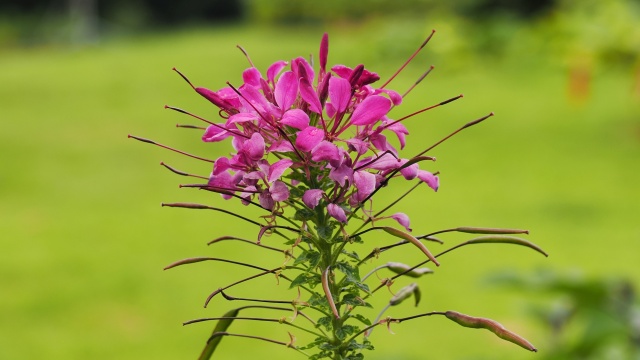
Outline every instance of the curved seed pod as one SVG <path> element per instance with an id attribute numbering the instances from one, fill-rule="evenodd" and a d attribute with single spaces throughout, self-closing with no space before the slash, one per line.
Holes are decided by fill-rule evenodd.
<path id="1" fill-rule="evenodd" d="M 226 319 L 222 320 L 219 320 L 214 329 L 212 335 L 209 339 L 198 360 L 206 360 L 210 359 L 213 353 L 218 345 L 222 339 L 222 336 L 214 336 L 215 334 L 222 333 L 226 331 L 233 321 L 233 319 Z M 224 314 L 222 318 L 232 318 L 237 317 L 240 309 L 232 309 Z"/>
<path id="2" fill-rule="evenodd" d="M 389 234 L 402 239 L 406 240 L 410 242 L 421 250 L 436 266 L 440 265 L 436 259 L 429 251 L 423 243 L 416 238 L 410 234 L 395 228 L 389 227 L 379 227 L 383 230 Z"/>
<path id="3" fill-rule="evenodd" d="M 493 228 L 466 227 L 459 227 L 454 230 L 460 232 L 466 233 L 487 234 L 529 234 L 529 230 L 519 229 Z"/>
<path id="4" fill-rule="evenodd" d="M 389 305 L 394 306 L 399 304 L 408 298 L 418 290 L 418 295 L 416 302 L 416 306 L 419 301 L 420 296 L 417 283 L 412 283 L 404 287 L 399 290 L 389 301 Z"/>
<path id="5" fill-rule="evenodd" d="M 397 274 L 403 274 L 410 277 L 418 278 L 425 274 L 433 273 L 433 270 L 426 268 L 419 268 L 406 272 L 412 268 L 409 265 L 397 262 L 388 262 L 386 265 L 391 271 Z"/>
<path id="6" fill-rule="evenodd" d="M 333 314 L 338 320 L 340 317 L 339 313 L 335 304 L 335 302 L 331 293 L 329 285 L 329 281 L 328 276 L 329 278 L 330 267 L 327 267 L 325 271 L 322 274 L 321 281 L 324 292 Z"/>
<path id="7" fill-rule="evenodd" d="M 421 292 L 418 286 L 417 285 L 414 291 L 415 304 L 416 308 L 418 306 L 421 299 Z"/>
<path id="8" fill-rule="evenodd" d="M 546 257 L 548 257 L 548 254 L 538 246 L 531 242 L 527 240 L 520 238 L 511 236 L 497 235 L 490 235 L 472 239 L 464 243 L 465 244 L 493 243 L 506 243 L 520 245 L 528 247 L 542 254 Z"/>
<path id="9" fill-rule="evenodd" d="M 492 332 L 499 337 L 505 340 L 513 343 L 533 352 L 537 352 L 536 348 L 524 338 L 508 330 L 498 322 L 490 319 L 474 317 L 463 314 L 453 311 L 446 311 L 445 316 L 449 319 L 457 323 L 462 326 L 470 328 L 486 329 Z"/>

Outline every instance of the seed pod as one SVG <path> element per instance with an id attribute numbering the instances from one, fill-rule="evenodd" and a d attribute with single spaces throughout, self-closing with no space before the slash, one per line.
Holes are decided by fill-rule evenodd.
<path id="1" fill-rule="evenodd" d="M 395 228 L 389 227 L 381 227 L 381 229 L 391 235 L 405 240 L 411 243 L 418 248 L 437 266 L 441 265 L 439 263 L 426 247 L 425 245 L 412 235 Z"/>
<path id="2" fill-rule="evenodd" d="M 409 265 L 397 262 L 389 262 L 385 265 L 393 272 L 397 274 L 405 273 L 404 275 L 415 278 L 418 278 L 425 274 L 432 273 L 434 272 L 428 268 L 420 268 L 414 269 L 406 273 L 406 271 L 412 268 Z"/>
<path id="3" fill-rule="evenodd" d="M 456 231 L 465 233 L 486 234 L 529 234 L 529 230 L 519 229 L 493 228 L 466 227 L 465 227 L 457 227 Z"/>
<path id="4" fill-rule="evenodd" d="M 486 329 L 492 332 L 503 339 L 518 345 L 530 351 L 537 352 L 536 348 L 524 338 L 508 330 L 498 322 L 490 319 L 474 317 L 463 314 L 453 311 L 444 312 L 446 317 L 462 326 L 471 328 Z"/>
<path id="5" fill-rule="evenodd" d="M 399 304 L 408 298 L 413 294 L 415 293 L 418 288 L 417 283 L 413 283 L 400 289 L 391 299 L 389 303 L 392 307 Z M 418 300 L 416 301 L 419 301 L 419 297 L 420 295 L 418 295 Z M 418 293 L 419 294 L 419 290 Z"/>

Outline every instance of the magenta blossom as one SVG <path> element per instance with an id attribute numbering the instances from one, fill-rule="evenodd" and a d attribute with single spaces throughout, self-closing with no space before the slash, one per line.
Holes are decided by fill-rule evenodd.
<path id="1" fill-rule="evenodd" d="M 141 138 L 133 138 L 170 149 L 213 165 L 209 176 L 193 175 L 162 165 L 179 175 L 199 179 L 200 183 L 180 185 L 217 193 L 227 200 L 237 201 L 256 210 L 243 215 L 214 206 L 188 203 L 171 203 L 163 206 L 213 210 L 225 213 L 256 227 L 257 242 L 234 236 L 223 236 L 211 241 L 234 240 L 252 244 L 276 257 L 276 263 L 267 266 L 245 263 L 241 256 L 234 260 L 215 257 L 190 258 L 174 263 L 166 268 L 202 261 L 216 261 L 235 266 L 243 266 L 258 272 L 213 291 L 206 300 L 205 307 L 218 293 L 227 300 L 242 300 L 270 304 L 244 306 L 226 312 L 223 317 L 201 319 L 192 322 L 220 320 L 200 357 L 208 360 L 223 336 L 234 336 L 280 344 L 316 359 L 363 359 L 362 350 L 372 348 L 368 339 L 374 327 L 439 315 L 465 326 L 487 328 L 502 338 L 535 352 L 535 347 L 493 320 L 472 317 L 452 311 L 435 311 L 405 318 L 382 317 L 385 310 L 414 296 L 416 307 L 420 299 L 420 291 L 416 282 L 391 291 L 393 295 L 374 321 L 357 312 L 359 307 L 371 307 L 368 298 L 381 288 L 391 287 L 400 276 L 416 278 L 433 271 L 418 267 L 429 261 L 439 267 L 439 256 L 434 256 L 425 245 L 426 241 L 443 242 L 432 235 L 456 231 L 471 234 L 489 234 L 452 247 L 441 254 L 471 243 L 500 242 L 523 245 L 545 254 L 529 241 L 505 235 L 526 233 L 527 230 L 461 227 L 429 232 L 425 235 L 413 235 L 409 216 L 401 211 L 388 216 L 386 212 L 422 183 L 434 191 L 439 189 L 439 175 L 419 167 L 436 159 L 425 154 L 456 133 L 487 118 L 472 121 L 413 157 L 403 154 L 409 133 L 403 121 L 425 111 L 459 99 L 461 95 L 401 117 L 395 115 L 412 87 L 402 95 L 386 87 L 424 46 L 430 37 L 389 80 L 378 86 L 379 76 L 362 65 L 351 67 L 343 65 L 328 66 L 329 39 L 325 33 L 321 41 L 317 69 L 304 57 L 277 61 L 262 73 L 247 56 L 250 65 L 242 74 L 242 84 L 230 84 L 216 91 L 194 86 L 180 73 L 195 91 L 215 106 L 222 120 L 211 121 L 177 108 L 167 107 L 206 122 L 206 128 L 190 125 L 178 126 L 203 129 L 202 141 L 209 143 L 229 141 L 232 151 L 214 160 L 196 156 Z M 314 335 L 313 343 L 299 347 L 290 332 L 290 342 L 225 331 L 233 320 L 270 322 L 289 325 Z M 281 300 L 264 293 L 256 297 L 234 298 L 232 288 L 265 275 L 275 275 L 278 283 L 285 282 L 298 291 L 295 300 Z M 361 271 L 393 247 L 410 245 L 426 257 L 422 263 L 413 266 L 392 262 L 376 267 L 364 277 Z M 404 180 L 416 184 L 400 197 L 380 204 L 375 194 Z M 293 317 L 258 317 L 250 313 L 258 309 L 269 311 L 293 311 Z M 372 246 L 367 237 L 375 230 L 391 243 Z M 394 275 L 365 283 L 374 272 L 391 270 Z M 370 247 L 369 255 L 361 256 L 349 246 L 354 243 Z M 303 351 L 316 347 L 317 353 L 309 355 Z M 273 242 L 274 238 L 283 238 L 284 245 Z M 224 229 L 227 224 L 217 223 L 215 228 Z M 319 314 L 315 321 L 308 314 Z M 274 302 L 291 306 L 274 306 Z M 294 324 L 295 317 L 304 318 Z"/>

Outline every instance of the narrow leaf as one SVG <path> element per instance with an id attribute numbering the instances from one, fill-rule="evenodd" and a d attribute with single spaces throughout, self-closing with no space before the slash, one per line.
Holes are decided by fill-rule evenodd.
<path id="1" fill-rule="evenodd" d="M 224 320 L 219 320 L 214 329 L 211 336 L 208 340 L 206 345 L 201 354 L 198 360 L 209 360 L 216 348 L 224 336 L 215 336 L 216 334 L 220 334 L 226 331 L 233 321 L 233 319 L 226 319 Z M 224 318 L 230 318 L 237 317 L 240 309 L 232 309 L 223 315 Z"/>

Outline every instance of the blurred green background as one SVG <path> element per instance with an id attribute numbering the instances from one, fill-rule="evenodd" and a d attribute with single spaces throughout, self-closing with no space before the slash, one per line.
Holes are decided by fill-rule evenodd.
<path id="1" fill-rule="evenodd" d="M 607 297 L 608 284 L 624 282 L 632 295 L 640 285 L 640 2 L 631 0 L 539 1 L 463 0 L 445 3 L 432 0 L 350 2 L 262 0 L 197 2 L 72 0 L 66 1 L 0 1 L 0 246 L 0 359 L 195 359 L 214 324 L 180 325 L 188 319 L 220 315 L 237 304 L 215 299 L 207 310 L 201 307 L 206 296 L 219 287 L 254 272 L 228 265 L 205 263 L 163 272 L 164 265 L 189 256 L 215 256 L 253 262 L 262 267 L 278 266 L 283 260 L 242 244 L 221 244 L 208 249 L 205 242 L 221 235 L 256 236 L 249 228 L 222 214 L 160 207 L 160 202 L 195 202 L 245 211 L 243 207 L 213 195 L 176 186 L 187 181 L 159 167 L 160 160 L 185 171 L 207 175 L 211 166 L 126 138 L 131 133 L 211 158 L 231 152 L 229 143 L 202 144 L 198 130 L 176 129 L 175 123 L 193 124 L 190 118 L 162 109 L 168 103 L 214 119 L 218 113 L 170 70 L 175 65 L 197 85 L 218 89 L 227 81 L 238 85 L 247 62 L 235 46 L 242 45 L 263 73 L 273 61 L 316 53 L 322 32 L 330 33 L 329 64 L 364 65 L 387 79 L 434 28 L 438 31 L 427 47 L 390 86 L 403 93 L 431 64 L 436 68 L 393 114 L 395 118 L 462 93 L 465 98 L 409 120 L 408 155 L 415 154 L 466 122 L 494 111 L 496 116 L 437 147 L 431 154 L 439 159 L 429 170 L 440 171 L 441 187 L 437 194 L 420 188 L 396 207 L 409 215 L 418 234 L 456 226 L 526 227 L 532 240 L 551 254 L 548 259 L 522 248 L 487 245 L 465 248 L 446 256 L 436 274 L 421 280 L 423 300 L 419 308 L 394 308 L 391 317 L 447 309 L 498 320 L 539 346 L 539 354 L 530 354 L 485 332 L 461 328 L 445 319 L 427 318 L 394 326 L 395 336 L 380 328 L 371 338 L 378 350 L 367 354 L 367 359 L 547 359 L 582 340 L 585 329 L 579 322 L 561 337 L 532 314 L 532 307 L 550 310 L 558 297 L 536 282 L 519 281 L 517 287 L 497 286 L 495 277 L 526 279 L 541 271 L 558 274 L 564 285 L 554 288 L 562 301 L 586 302 L 597 294 Z M 598 339 L 612 339 L 589 355 L 598 359 L 627 359 L 639 326 L 626 312 L 621 316 L 602 301 L 595 304 L 583 319 L 597 318 Z M 223 359 L 266 358 L 296 359 L 302 356 L 286 348 L 239 339 L 224 339 L 216 355 Z M 296 294 L 266 278 L 235 289 L 232 295 L 290 299 Z M 237 322 L 230 330 L 240 333 L 268 332 L 270 338 L 288 342 L 287 328 Z M 379 261 L 417 262 L 421 255 L 400 248 L 384 254 Z M 392 200 L 407 189 L 399 182 L 380 193 L 380 205 Z M 390 240 L 373 234 L 356 250 L 363 253 Z M 468 238 L 451 234 L 442 238 L 450 245 Z M 372 301 L 384 305 L 389 295 L 379 291 Z M 623 323 L 608 333 L 607 321 Z M 309 339 L 298 333 L 300 345 Z"/>

